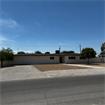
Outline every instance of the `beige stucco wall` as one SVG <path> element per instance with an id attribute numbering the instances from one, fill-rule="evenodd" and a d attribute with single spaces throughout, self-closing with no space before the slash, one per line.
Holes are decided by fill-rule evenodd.
<path id="1" fill-rule="evenodd" d="M 8 61 L 3 62 L 4 65 L 19 64 L 58 64 L 59 62 L 59 56 L 15 56 L 14 61 L 6 62 Z M 77 64 L 82 63 L 87 63 L 87 59 L 80 59 L 80 56 L 76 56 L 75 55 L 76 59 L 68 59 L 68 57 L 74 57 L 72 56 L 64 56 L 63 58 L 62 56 L 63 63 L 79 63 Z M 105 63 L 105 57 L 99 57 L 95 58 L 92 58 L 88 61 L 91 63 Z M 50 60 L 50 57 L 54 57 L 54 60 Z M 0 61 L 0 65 L 1 67 L 1 63 Z"/>
<path id="2" fill-rule="evenodd" d="M 65 56 L 65 63 L 86 63 L 88 61 L 85 59 L 80 59 L 80 56 Z M 76 57 L 76 59 L 68 59 L 68 57 Z"/>
<path id="3" fill-rule="evenodd" d="M 80 56 L 76 56 L 75 55 L 76 59 L 68 59 L 68 57 L 75 57 L 73 56 L 65 56 L 65 63 L 87 63 L 88 59 L 80 59 Z M 91 63 L 105 63 L 105 57 L 100 58 L 102 57 L 95 57 L 97 58 L 92 58 L 88 61 Z"/>
<path id="4" fill-rule="evenodd" d="M 105 57 L 99 57 L 95 58 L 91 58 L 90 60 L 90 63 L 105 63 Z"/>
<path id="5" fill-rule="evenodd" d="M 14 61 L 10 61 L 10 62 L 5 61 L 3 64 L 5 65 L 12 64 L 55 64 L 59 63 L 59 57 L 57 56 L 15 56 Z M 50 57 L 54 57 L 54 60 L 50 60 Z"/>

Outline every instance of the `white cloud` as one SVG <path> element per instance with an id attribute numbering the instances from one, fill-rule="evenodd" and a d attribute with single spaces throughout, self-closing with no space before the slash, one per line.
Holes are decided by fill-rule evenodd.
<path id="1" fill-rule="evenodd" d="M 5 12 L 6 11 L 1 11 L 1 14 L 2 16 Z"/>
<path id="2" fill-rule="evenodd" d="M 26 32 L 26 30 L 22 29 L 22 31 Z"/>
<path id="3" fill-rule="evenodd" d="M 19 27 L 19 25 L 15 20 L 11 19 L 0 19 L 0 22 L 2 26 L 9 28 L 14 28 Z"/>
<path id="4" fill-rule="evenodd" d="M 14 40 L 11 40 L 2 35 L 0 35 L 0 43 L 2 43 L 4 41 L 9 41 L 14 42 Z"/>
<path id="5" fill-rule="evenodd" d="M 41 24 L 35 20 L 36 24 L 41 26 Z"/>
<path id="6" fill-rule="evenodd" d="M 36 18 L 38 15 L 39 14 L 36 14 Z"/>
<path id="7" fill-rule="evenodd" d="M 59 45 L 62 45 L 62 43 L 59 43 Z"/>
<path id="8" fill-rule="evenodd" d="M 8 39 L 0 35 L 0 42 L 3 41 L 7 41 Z"/>
<path id="9" fill-rule="evenodd" d="M 41 36 L 39 34 L 35 33 L 37 36 Z"/>
<path id="10" fill-rule="evenodd" d="M 13 50 L 14 54 L 17 54 L 17 51 L 15 50 Z"/>
<path id="11" fill-rule="evenodd" d="M 18 27 L 19 25 L 16 21 L 11 18 L 10 14 L 4 11 L 1 11 L 1 17 L 0 21 L 1 25 L 6 27 L 11 28 Z"/>
<path id="12" fill-rule="evenodd" d="M 18 35 L 14 37 L 12 38 L 16 38 L 20 36 Z"/>
<path id="13" fill-rule="evenodd" d="M 45 34 L 49 35 L 46 31 Z"/>

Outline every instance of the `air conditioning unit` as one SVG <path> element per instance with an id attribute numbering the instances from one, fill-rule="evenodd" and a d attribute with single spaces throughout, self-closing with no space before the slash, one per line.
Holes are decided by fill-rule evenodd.
<path id="1" fill-rule="evenodd" d="M 50 52 L 45 52 L 45 54 L 50 54 Z"/>
<path id="2" fill-rule="evenodd" d="M 58 54 L 60 53 L 60 50 L 56 50 L 55 53 Z"/>

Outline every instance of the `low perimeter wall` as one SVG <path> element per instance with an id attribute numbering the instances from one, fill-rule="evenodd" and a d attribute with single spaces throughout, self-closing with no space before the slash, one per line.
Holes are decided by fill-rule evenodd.
<path id="1" fill-rule="evenodd" d="M 70 63 L 73 64 L 78 64 L 87 63 L 88 61 L 88 59 L 80 59 L 80 57 L 78 56 L 76 56 L 76 59 L 68 59 L 69 56 L 65 56 L 65 63 L 70 64 Z M 105 57 L 95 57 L 97 58 L 93 58 L 89 59 L 89 62 L 92 63 L 105 63 Z"/>
<path id="2" fill-rule="evenodd" d="M 105 57 L 96 57 L 98 58 L 94 58 L 90 59 L 90 63 L 105 63 Z"/>

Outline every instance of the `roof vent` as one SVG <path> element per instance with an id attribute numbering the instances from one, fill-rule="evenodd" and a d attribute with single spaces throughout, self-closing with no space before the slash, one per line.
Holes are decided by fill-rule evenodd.
<path id="1" fill-rule="evenodd" d="M 60 50 L 56 50 L 55 53 L 58 54 L 60 53 Z"/>
<path id="2" fill-rule="evenodd" d="M 50 54 L 50 52 L 45 52 L 45 54 Z"/>

